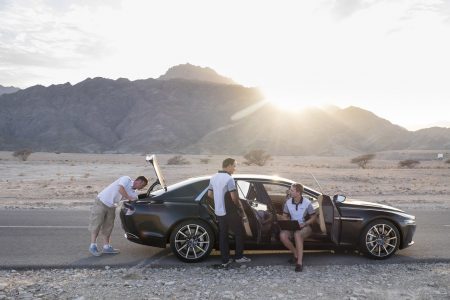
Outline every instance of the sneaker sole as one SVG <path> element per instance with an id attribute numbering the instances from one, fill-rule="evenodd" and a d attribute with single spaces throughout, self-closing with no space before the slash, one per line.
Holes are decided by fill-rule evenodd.
<path id="1" fill-rule="evenodd" d="M 102 253 L 89 251 L 91 254 L 91 255 L 96 256 L 96 257 L 101 256 Z"/>

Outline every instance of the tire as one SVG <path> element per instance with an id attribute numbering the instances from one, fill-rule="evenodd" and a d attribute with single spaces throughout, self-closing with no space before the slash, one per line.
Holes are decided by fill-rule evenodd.
<path id="1" fill-rule="evenodd" d="M 364 253 L 369 257 L 375 259 L 385 259 L 391 256 L 398 250 L 400 243 L 400 234 L 396 226 L 391 222 L 383 219 L 379 219 L 371 222 L 365 228 L 361 236 L 360 243 L 360 247 L 363 253 Z"/>
<path id="2" fill-rule="evenodd" d="M 172 252 L 182 261 L 190 263 L 200 262 L 208 257 L 214 246 L 214 235 L 210 226 L 205 222 L 201 220 L 189 220 L 179 223 L 173 230 L 170 237 L 170 244 Z"/>

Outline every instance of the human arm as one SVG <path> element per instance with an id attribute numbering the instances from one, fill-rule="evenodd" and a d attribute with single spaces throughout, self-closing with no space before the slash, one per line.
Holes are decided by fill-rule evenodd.
<path id="1" fill-rule="evenodd" d="M 308 220 L 305 222 L 300 224 L 300 228 L 304 228 L 303 227 L 312 225 L 313 223 L 317 221 L 317 215 L 314 209 L 310 203 L 307 208 L 307 212 L 309 216 Z"/>
<path id="2" fill-rule="evenodd" d="M 130 201 L 136 200 L 138 198 L 136 197 L 128 194 L 125 189 L 122 185 L 119 185 L 119 192 L 122 196 L 124 198 Z"/>
<path id="3" fill-rule="evenodd" d="M 315 221 L 316 223 L 317 218 L 317 214 L 315 213 L 313 213 L 307 221 L 303 223 L 300 223 L 300 228 L 304 228 L 304 227 L 312 225 Z"/>
<path id="4" fill-rule="evenodd" d="M 281 218 L 279 219 L 284 220 L 290 220 L 291 218 L 290 219 L 290 214 L 287 206 L 287 202 L 286 201 L 283 207 L 283 210 L 282 215 L 280 215 Z"/>

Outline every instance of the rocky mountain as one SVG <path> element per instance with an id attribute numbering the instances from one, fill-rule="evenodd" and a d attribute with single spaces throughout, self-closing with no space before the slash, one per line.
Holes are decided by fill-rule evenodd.
<path id="1" fill-rule="evenodd" d="M 194 80 L 217 83 L 220 84 L 236 84 L 232 79 L 219 75 L 217 72 L 210 68 L 206 67 L 195 66 L 191 64 L 187 63 L 188 64 L 183 64 L 172 67 L 163 75 L 158 78 L 160 80 L 181 79 Z"/>
<path id="2" fill-rule="evenodd" d="M 351 155 L 378 151 L 408 149 L 450 149 L 450 128 L 431 128 L 412 132 L 379 117 L 368 111 L 356 107 L 319 109 L 311 109 L 300 112 L 290 112 L 282 111 L 263 101 L 259 90 L 238 85 L 217 83 L 209 80 L 178 78 L 166 79 L 151 79 L 132 81 L 125 79 L 112 80 L 101 78 L 89 79 L 74 85 L 68 83 L 46 87 L 36 86 L 0 96 L 0 150 L 15 150 L 28 147 L 34 151 L 140 153 L 181 153 L 242 154 L 252 149 L 263 149 L 273 155 Z"/>
<path id="3" fill-rule="evenodd" d="M 21 89 L 12 86 L 8 87 L 7 87 L 0 85 L 0 95 L 4 94 L 8 94 L 13 93 Z"/>

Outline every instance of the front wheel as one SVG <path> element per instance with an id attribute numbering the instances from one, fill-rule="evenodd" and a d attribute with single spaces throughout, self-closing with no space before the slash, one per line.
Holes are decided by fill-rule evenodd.
<path id="1" fill-rule="evenodd" d="M 399 232 L 397 228 L 392 222 L 385 220 L 375 220 L 367 225 L 363 231 L 360 242 L 361 249 L 368 257 L 376 259 L 385 259 L 391 256 L 398 250 L 400 242 L 400 236 Z"/>
<path id="2" fill-rule="evenodd" d="M 185 262 L 198 262 L 208 257 L 214 246 L 214 237 L 213 232 L 210 227 L 206 222 L 199 220 L 191 220 L 182 222 L 175 227 L 170 236 L 170 244 L 172 251 L 177 257 L 179 259 Z"/>

